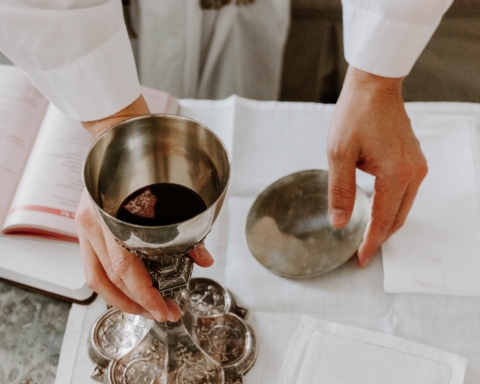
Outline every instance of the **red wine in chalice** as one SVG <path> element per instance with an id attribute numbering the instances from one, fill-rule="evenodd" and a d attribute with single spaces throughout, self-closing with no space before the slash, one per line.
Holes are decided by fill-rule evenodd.
<path id="1" fill-rule="evenodd" d="M 128 196 L 123 202 L 117 212 L 116 218 L 129 223 L 142 226 L 164 226 L 179 223 L 190 219 L 206 210 L 207 206 L 201 196 L 191 189 L 182 185 L 170 183 L 156 183 L 137 190 Z"/>

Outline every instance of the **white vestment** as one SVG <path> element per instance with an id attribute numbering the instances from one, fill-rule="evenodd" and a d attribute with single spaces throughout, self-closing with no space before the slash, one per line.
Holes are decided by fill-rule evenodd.
<path id="1" fill-rule="evenodd" d="M 264 100 L 274 100 L 278 98 L 280 86 L 283 51 L 287 36 L 289 21 L 290 5 L 288 0 L 258 0 L 247 6 L 228 5 L 219 10 L 201 10 L 198 0 L 177 1 L 165 0 L 147 0 L 141 2 L 140 49 L 140 72 L 145 83 L 166 91 L 177 97 L 219 99 L 235 94 L 249 98 Z"/>
<path id="2" fill-rule="evenodd" d="M 276 99 L 279 91 L 283 47 L 287 36 L 290 4 L 288 0 L 256 0 L 254 4 L 246 6 L 228 5 L 218 11 L 201 11 L 198 0 L 145 0 L 141 2 L 143 16 L 149 20 L 140 34 L 144 40 L 140 54 L 141 70 L 148 76 L 147 83 L 154 84 L 178 97 L 209 98 L 222 98 L 234 93 L 255 99 Z M 140 90 L 133 57 L 123 18 L 121 0 L 0 0 L 0 49 L 10 60 L 23 69 L 38 88 L 64 112 L 74 118 L 85 121 L 103 118 L 124 108 L 139 96 Z M 407 75 L 436 28 L 452 0 L 343 0 L 345 57 L 351 66 L 385 77 L 401 77 Z M 153 49 L 154 55 L 145 55 L 145 50 Z M 147 59 L 142 63 L 142 51 Z"/>

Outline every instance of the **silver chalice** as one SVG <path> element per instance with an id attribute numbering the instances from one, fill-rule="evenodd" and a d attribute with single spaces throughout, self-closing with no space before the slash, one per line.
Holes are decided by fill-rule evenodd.
<path id="1" fill-rule="evenodd" d="M 219 212 L 225 197 L 230 174 L 230 161 L 225 146 L 215 134 L 203 125 L 194 121 L 180 116 L 156 114 L 137 117 L 120 123 L 104 133 L 94 144 L 87 155 L 84 167 L 84 180 L 86 189 L 100 217 L 122 247 L 142 258 L 155 284 L 163 295 L 169 295 L 187 288 L 193 265 L 192 260 L 185 255 L 202 242 L 210 230 Z M 186 221 L 164 226 L 140 226 L 117 219 L 116 214 L 125 198 L 139 189 L 158 183 L 170 183 L 185 186 L 197 193 L 205 202 L 208 209 Z"/>
<path id="2" fill-rule="evenodd" d="M 236 384 L 242 382 L 242 375 L 252 366 L 256 356 L 255 338 L 252 330 L 245 320 L 248 312 L 235 304 L 232 296 L 219 284 L 211 280 L 197 279 L 190 285 L 193 263 L 187 254 L 205 239 L 219 213 L 225 197 L 230 175 L 230 160 L 224 144 L 211 130 L 196 121 L 176 115 L 154 114 L 136 117 L 119 123 L 101 135 L 91 147 L 84 164 L 84 179 L 85 187 L 99 216 L 121 246 L 142 259 L 155 285 L 163 295 L 175 299 L 185 313 L 178 323 L 159 323 L 112 309 L 108 311 L 94 324 L 89 342 L 90 356 L 96 365 L 92 377 L 105 383 L 119 384 L 136 383 L 173 383 Z M 205 201 L 206 209 L 187 220 L 169 225 L 145 226 L 120 220 L 115 216 L 127 196 L 140 189 L 159 183 L 179 184 L 195 192 Z"/>

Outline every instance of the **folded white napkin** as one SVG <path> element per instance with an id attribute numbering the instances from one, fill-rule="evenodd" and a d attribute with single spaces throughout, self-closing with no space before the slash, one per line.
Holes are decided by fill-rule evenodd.
<path id="1" fill-rule="evenodd" d="M 407 340 L 389 335 L 324 321 L 308 316 L 304 316 L 286 355 L 277 384 L 309 384 L 318 383 L 341 384 L 458 384 L 463 383 L 467 362 L 465 358 Z"/>
<path id="2" fill-rule="evenodd" d="M 101 297 L 97 297 L 94 302 L 87 306 L 75 304 L 73 304 L 70 311 L 63 341 L 55 380 L 55 384 L 98 384 L 98 382 L 92 379 L 90 376 L 95 366 L 89 358 L 87 341 L 92 326 L 97 319 L 107 310 L 107 306 L 105 302 Z"/>
<path id="3" fill-rule="evenodd" d="M 412 209 L 403 227 L 382 246 L 385 279 L 384 287 L 387 292 L 398 293 L 423 293 L 470 296 L 480 296 L 480 221 L 479 198 L 474 156 L 476 148 L 475 122 L 472 118 L 453 116 L 415 115 L 412 124 L 428 162 L 429 173 L 421 186 Z"/>

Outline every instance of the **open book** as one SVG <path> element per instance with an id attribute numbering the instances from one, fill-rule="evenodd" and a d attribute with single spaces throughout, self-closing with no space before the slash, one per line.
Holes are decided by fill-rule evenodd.
<path id="1" fill-rule="evenodd" d="M 82 169 L 83 160 L 92 142 L 90 137 L 80 123 L 65 116 L 38 91 L 17 67 L 0 64 L 0 224 L 2 231 L 0 238 L 0 278 L 5 279 L 75 301 L 85 301 L 93 295 L 86 284 L 81 263 L 74 218 L 83 188 Z M 166 93 L 148 88 L 142 88 L 143 93 L 152 112 L 177 113 L 177 102 Z M 29 235 L 24 237 L 7 235 Z M 50 241 L 54 239 L 63 241 Z"/>

